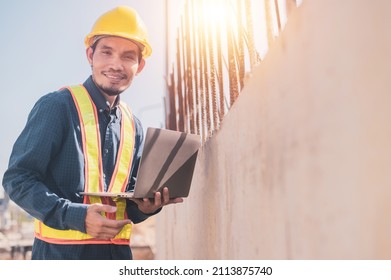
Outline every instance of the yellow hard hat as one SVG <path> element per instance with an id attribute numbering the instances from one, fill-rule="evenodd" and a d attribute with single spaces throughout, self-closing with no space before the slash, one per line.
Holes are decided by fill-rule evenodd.
<path id="1" fill-rule="evenodd" d="M 128 6 L 119 6 L 107 12 L 98 18 L 89 34 L 85 37 L 85 44 L 88 49 L 94 42 L 94 36 L 116 36 L 128 39 L 140 44 L 143 46 L 142 55 L 144 59 L 152 54 L 152 49 L 148 41 L 148 34 L 144 23 L 136 11 Z"/>

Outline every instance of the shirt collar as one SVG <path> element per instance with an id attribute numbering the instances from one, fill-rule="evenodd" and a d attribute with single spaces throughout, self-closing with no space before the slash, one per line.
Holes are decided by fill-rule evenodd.
<path id="1" fill-rule="evenodd" d="M 117 110 L 120 100 L 120 96 L 118 96 L 115 102 L 114 106 L 110 111 L 110 107 L 107 102 L 107 101 L 99 89 L 94 82 L 92 78 L 92 76 L 90 76 L 83 84 L 83 85 L 87 90 L 91 97 L 98 111 L 101 112 L 105 111 L 110 112 L 114 112 L 117 118 L 119 118 L 119 110 Z"/>

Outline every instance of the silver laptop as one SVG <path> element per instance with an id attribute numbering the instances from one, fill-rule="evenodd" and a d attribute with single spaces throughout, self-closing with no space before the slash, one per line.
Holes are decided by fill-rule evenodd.
<path id="1" fill-rule="evenodd" d="M 199 135 L 157 128 L 148 128 L 146 135 L 135 187 L 134 192 L 112 193 L 105 192 L 95 193 L 90 193 L 82 192 L 79 194 L 86 195 L 125 198 L 131 199 L 134 198 L 153 198 L 155 193 L 160 191 L 167 186 L 169 190 L 170 198 L 181 197 L 187 197 L 189 194 L 194 171 L 197 159 L 198 151 L 201 145 L 201 141 Z"/>

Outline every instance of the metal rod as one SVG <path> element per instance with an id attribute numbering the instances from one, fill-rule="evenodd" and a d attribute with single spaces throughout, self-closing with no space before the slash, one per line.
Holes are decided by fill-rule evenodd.
<path id="1" fill-rule="evenodd" d="M 238 64 L 238 76 L 239 80 L 240 90 L 242 90 L 244 85 L 245 66 L 244 55 L 244 38 L 243 23 L 242 6 L 242 2 L 241 0 L 237 0 L 236 2 L 237 16 L 237 36 L 236 38 L 238 50 L 237 54 L 238 60 L 237 58 Z"/>
<path id="2" fill-rule="evenodd" d="M 244 86 L 247 62 L 251 71 L 260 60 L 260 56 L 255 47 L 254 28 L 255 11 L 252 7 L 253 0 L 185 0 L 185 14 L 181 19 L 176 40 L 176 53 L 171 73 L 167 62 L 166 73 L 167 91 L 165 96 L 166 120 L 166 126 L 171 129 L 184 131 L 199 134 L 204 141 L 213 134 L 214 130 L 218 129 L 227 111 L 235 102 Z M 267 37 L 267 46 L 270 47 L 276 33 L 274 26 L 278 25 L 278 32 L 281 32 L 281 25 L 280 4 L 279 0 L 264 0 Z M 219 15 L 213 18 L 207 10 L 217 6 L 224 11 L 223 22 L 216 20 Z M 169 40 L 168 18 L 169 18 L 168 0 L 166 0 L 166 35 Z M 297 1 L 293 0 L 286 0 L 286 9 L 288 14 Z M 166 52 L 167 58 L 169 54 L 169 45 L 167 45 Z"/>
<path id="3" fill-rule="evenodd" d="M 278 0 L 275 0 L 274 2 L 276 15 L 278 30 L 279 33 L 281 30 L 281 23 L 280 16 L 279 7 Z"/>
<path id="4" fill-rule="evenodd" d="M 195 106 L 196 130 L 198 135 L 201 135 L 202 119 L 201 120 L 200 105 L 200 101 L 201 97 L 199 77 L 198 73 L 199 69 L 198 63 L 199 63 L 197 48 L 198 50 L 198 41 L 199 39 L 197 35 L 197 12 L 196 2 L 193 0 L 192 3 L 192 9 L 193 13 L 192 22 L 192 28 L 193 26 L 192 34 L 194 35 L 193 46 L 194 51 L 193 52 L 193 68 L 195 88 Z"/>
<path id="5" fill-rule="evenodd" d="M 182 89 L 182 79 L 181 62 L 182 60 L 181 53 L 180 38 L 181 40 L 180 33 L 179 29 L 178 27 L 177 36 L 177 81 L 176 85 L 178 102 L 177 107 L 178 107 L 177 122 L 177 130 L 183 132 L 184 130 L 184 105 Z"/>
<path id="6" fill-rule="evenodd" d="M 205 138 L 209 137 L 211 133 L 211 108 L 210 104 L 211 98 L 210 99 L 209 81 L 210 73 L 209 75 L 208 59 L 209 43 L 208 36 L 209 30 L 208 32 L 209 27 L 206 23 L 206 19 L 207 18 L 203 17 L 203 23 L 200 27 L 200 33 L 202 40 L 202 45 L 201 49 L 202 53 L 202 71 L 204 86 L 204 94 L 203 117 L 203 122 L 205 126 Z M 201 0 L 202 8 L 205 8 L 205 1 Z"/>
<path id="7" fill-rule="evenodd" d="M 273 40 L 273 20 L 271 14 L 271 1 L 273 0 L 266 0 L 264 1 L 265 5 L 265 12 L 267 32 L 267 37 L 268 43 L 267 41 L 268 49 L 269 49 Z"/>
<path id="8" fill-rule="evenodd" d="M 195 113 L 195 105 L 193 85 L 192 62 L 192 49 L 191 51 L 192 41 L 191 23 L 190 19 L 191 15 L 189 12 L 189 5 L 186 1 L 185 10 L 185 30 L 186 52 L 186 68 L 185 73 L 186 81 L 186 92 L 188 103 L 189 124 L 190 128 L 190 133 L 196 133 L 195 129 L 196 125 L 195 120 L 196 122 Z"/>
<path id="9" fill-rule="evenodd" d="M 225 114 L 224 92 L 223 73 L 222 60 L 223 62 L 222 45 L 222 40 L 221 36 L 222 28 L 220 23 L 218 23 L 217 28 L 216 36 L 217 54 L 217 74 L 219 89 L 219 99 L 220 103 L 219 110 L 219 123 L 221 122 Z"/>
<path id="10" fill-rule="evenodd" d="M 238 85 L 237 70 L 235 58 L 235 51 L 234 49 L 235 45 L 235 41 L 233 33 L 232 23 L 231 23 L 230 19 L 228 19 L 227 28 L 227 35 L 228 67 L 229 76 L 230 96 L 230 107 L 233 105 L 238 95 Z"/>
<path id="11" fill-rule="evenodd" d="M 212 106 L 213 122 L 209 133 L 212 134 L 213 130 L 218 128 L 218 122 L 219 124 L 218 115 L 218 104 L 216 86 L 216 77 L 215 58 L 215 54 L 214 39 L 216 34 L 215 29 L 216 26 L 210 26 L 208 34 L 209 48 L 209 55 L 210 75 L 210 85 L 212 101 Z"/>
<path id="12" fill-rule="evenodd" d="M 257 63 L 257 57 L 254 40 L 253 19 L 252 15 L 251 0 L 245 0 L 245 4 L 246 22 L 246 36 L 248 44 L 249 57 L 250 63 L 250 68 L 252 71 L 254 67 Z"/>

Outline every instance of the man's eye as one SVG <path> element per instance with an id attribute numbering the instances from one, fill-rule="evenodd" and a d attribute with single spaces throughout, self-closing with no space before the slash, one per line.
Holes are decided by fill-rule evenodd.
<path id="1" fill-rule="evenodd" d="M 128 55 L 130 56 L 125 56 L 124 59 L 132 61 L 136 60 L 134 59 L 136 58 L 132 55 Z"/>
<path id="2" fill-rule="evenodd" d="M 111 53 L 108 51 L 102 51 L 102 54 L 106 55 L 110 55 Z"/>

